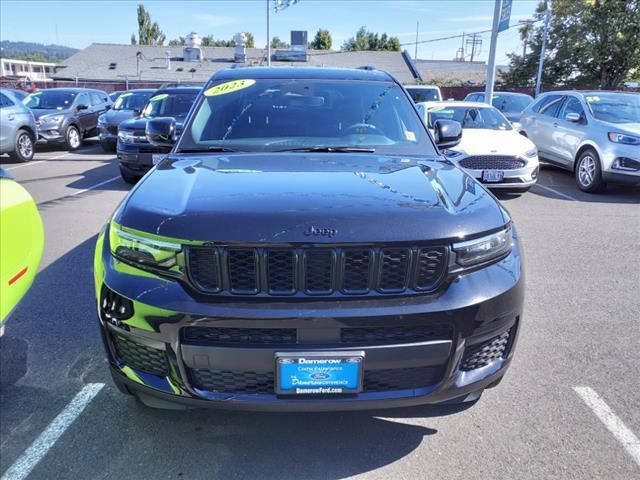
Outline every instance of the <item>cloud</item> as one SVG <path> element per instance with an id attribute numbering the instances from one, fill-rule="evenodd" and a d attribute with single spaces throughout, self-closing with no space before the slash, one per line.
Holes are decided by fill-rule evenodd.
<path id="1" fill-rule="evenodd" d="M 193 16 L 195 20 L 203 23 L 210 27 L 217 27 L 231 24 L 235 22 L 234 18 L 228 16 L 218 15 L 206 13 L 200 13 Z"/>

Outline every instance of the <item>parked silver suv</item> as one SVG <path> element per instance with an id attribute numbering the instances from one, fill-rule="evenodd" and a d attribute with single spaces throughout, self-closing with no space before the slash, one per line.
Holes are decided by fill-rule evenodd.
<path id="1" fill-rule="evenodd" d="M 21 99 L 18 94 L 11 90 L 7 89 L 0 89 L 0 153 L 8 153 L 15 160 L 23 162 L 29 161 L 33 158 L 34 150 L 34 146 L 37 134 L 35 119 L 31 111 L 22 104 Z"/>
<path id="2" fill-rule="evenodd" d="M 603 190 L 608 182 L 640 185 L 640 94 L 600 91 L 557 91 L 543 94 L 523 112 L 520 120 L 522 133 L 531 139 L 537 147 L 540 158 L 575 172 L 577 186 L 583 191 L 596 192 Z"/>

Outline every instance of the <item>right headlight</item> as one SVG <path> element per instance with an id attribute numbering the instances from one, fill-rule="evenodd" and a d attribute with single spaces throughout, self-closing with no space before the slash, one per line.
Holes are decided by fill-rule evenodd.
<path id="1" fill-rule="evenodd" d="M 135 143 L 136 136 L 135 136 L 134 132 L 125 130 L 119 130 L 118 133 L 118 137 L 121 142 L 126 143 Z"/>
<path id="2" fill-rule="evenodd" d="M 505 255 L 512 249 L 512 230 L 509 225 L 505 230 L 476 239 L 453 244 L 453 250 L 456 255 L 456 262 L 463 267 L 467 267 L 485 263 Z"/>
<path id="3" fill-rule="evenodd" d="M 121 260 L 135 266 L 157 270 L 167 271 L 177 266 L 178 260 L 178 255 L 182 249 L 181 244 L 166 241 L 158 239 L 151 238 L 123 230 L 120 226 L 112 222 L 109 231 L 109 240 L 112 254 Z"/>

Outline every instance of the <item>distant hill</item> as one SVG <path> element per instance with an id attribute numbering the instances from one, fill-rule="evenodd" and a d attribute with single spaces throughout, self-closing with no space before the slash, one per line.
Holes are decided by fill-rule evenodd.
<path id="1" fill-rule="evenodd" d="M 78 52 L 79 50 L 74 48 L 58 45 L 46 45 L 38 43 L 26 42 L 16 42 L 4 40 L 0 42 L 2 57 L 9 58 L 35 61 L 52 62 L 58 63 Z"/>

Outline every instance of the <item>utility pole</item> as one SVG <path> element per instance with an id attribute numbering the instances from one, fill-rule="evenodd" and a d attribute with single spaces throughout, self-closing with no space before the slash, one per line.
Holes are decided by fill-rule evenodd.
<path id="1" fill-rule="evenodd" d="M 465 32 L 463 32 L 462 37 L 462 41 L 460 51 L 460 55 L 459 57 L 460 61 L 464 62 L 465 60 L 465 55 L 464 51 L 465 43 Z"/>
<path id="2" fill-rule="evenodd" d="M 417 58 L 418 50 L 418 44 L 419 26 L 419 21 L 417 21 L 416 30 L 415 47 L 414 60 L 418 59 Z"/>
<path id="3" fill-rule="evenodd" d="M 495 80 L 495 59 L 499 25 L 501 13 L 502 0 L 495 0 L 492 32 L 487 71 L 487 77 L 485 91 L 484 101 L 490 105 L 492 104 L 493 91 Z"/>
<path id="4" fill-rule="evenodd" d="M 271 64 L 271 50 L 270 29 L 270 0 L 266 0 L 267 14 L 267 64 L 270 68 Z"/>
<path id="5" fill-rule="evenodd" d="M 547 40 L 550 17 L 550 10 L 548 2 L 545 2 L 545 7 L 546 7 L 544 28 L 543 35 L 543 40 L 541 49 L 540 58 L 537 75 L 536 81 L 536 85 L 535 94 L 537 98 L 541 90 L 541 84 L 544 60 L 546 49 Z"/>
<path id="6" fill-rule="evenodd" d="M 473 62 L 476 54 L 476 47 L 481 47 L 482 43 L 482 38 L 476 33 L 475 33 L 471 35 L 471 38 L 467 38 L 466 42 L 467 46 L 471 45 L 471 50 L 470 61 Z M 468 47 L 467 50 L 469 49 Z"/>

